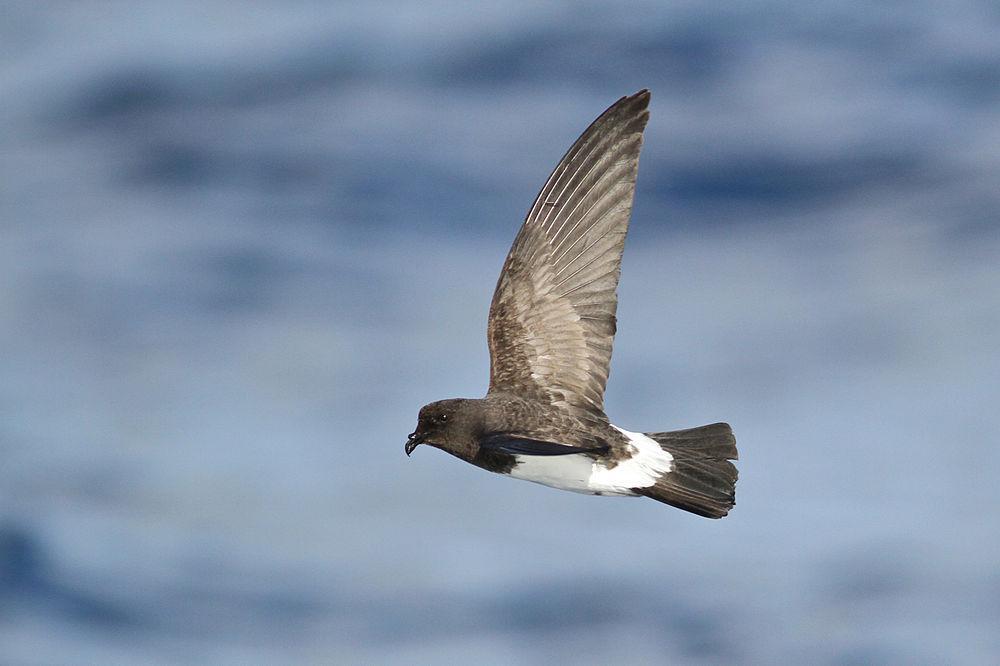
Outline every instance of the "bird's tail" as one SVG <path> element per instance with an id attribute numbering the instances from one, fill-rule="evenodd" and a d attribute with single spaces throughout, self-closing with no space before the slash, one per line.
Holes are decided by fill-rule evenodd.
<path id="1" fill-rule="evenodd" d="M 735 485 L 738 475 L 736 467 L 729 461 L 738 459 L 735 438 L 729 425 L 724 422 L 689 429 L 667 432 L 645 433 L 674 457 L 672 470 L 663 474 L 653 486 L 634 489 L 640 494 L 702 516 L 716 519 L 726 516 L 735 503 Z"/>

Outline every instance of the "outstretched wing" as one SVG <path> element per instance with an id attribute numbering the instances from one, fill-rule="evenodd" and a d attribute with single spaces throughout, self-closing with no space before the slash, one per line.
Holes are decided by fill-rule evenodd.
<path id="1" fill-rule="evenodd" d="M 632 205 L 642 134 L 648 119 L 649 92 L 644 90 L 616 102 L 590 125 L 559 162 L 533 204 L 504 264 L 492 301 L 488 327 L 488 341 L 491 357 L 490 392 L 512 392 L 546 402 L 561 408 L 604 418 L 603 399 L 616 327 L 617 288 L 620 272 L 620 263 Z"/>

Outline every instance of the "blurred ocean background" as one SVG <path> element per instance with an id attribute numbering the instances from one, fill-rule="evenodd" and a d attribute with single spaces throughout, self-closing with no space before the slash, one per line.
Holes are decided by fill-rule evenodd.
<path id="1" fill-rule="evenodd" d="M 0 664 L 433 664 L 630 663 L 997 664 L 1000 656 L 1000 13 L 996 2 L 701 3 L 4 2 L 0 7 Z M 421 404 L 448 396 L 482 396 L 487 383 L 486 313 L 498 270 L 532 198 L 566 147 L 611 102 L 644 86 L 654 93 L 620 291 L 619 330 L 606 403 L 613 421 L 632 430 L 672 430 L 726 419 L 735 427 L 742 456 L 736 508 L 724 521 L 708 521 L 650 501 L 585 497 L 491 475 L 431 449 L 402 453 Z"/>

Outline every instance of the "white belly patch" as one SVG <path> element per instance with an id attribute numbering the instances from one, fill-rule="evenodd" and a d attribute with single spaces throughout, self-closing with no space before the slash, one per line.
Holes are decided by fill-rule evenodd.
<path id="1" fill-rule="evenodd" d="M 656 442 L 644 434 L 630 432 L 612 425 L 629 440 L 633 453 L 632 458 L 620 462 L 613 467 L 609 468 L 587 456 L 580 454 L 549 456 L 515 455 L 517 463 L 509 472 L 510 476 L 564 490 L 589 494 L 636 495 L 632 488 L 642 488 L 654 485 L 658 478 L 672 469 L 673 457 Z"/>

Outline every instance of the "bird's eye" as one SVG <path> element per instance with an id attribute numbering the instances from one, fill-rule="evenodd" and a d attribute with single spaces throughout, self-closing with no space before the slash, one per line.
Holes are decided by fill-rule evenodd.
<path id="1" fill-rule="evenodd" d="M 441 421 L 446 421 L 448 420 L 448 416 L 447 414 L 443 414 L 441 417 Z"/>

